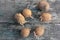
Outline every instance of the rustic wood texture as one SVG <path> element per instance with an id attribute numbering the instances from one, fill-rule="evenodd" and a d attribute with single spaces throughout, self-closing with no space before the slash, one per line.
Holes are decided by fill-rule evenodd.
<path id="1" fill-rule="evenodd" d="M 21 12 L 25 7 L 26 9 L 27 4 L 29 9 L 30 8 L 33 12 L 33 14 L 36 14 L 32 16 L 36 17 L 34 16 L 39 12 L 33 7 L 37 5 L 35 4 L 39 2 L 39 0 L 0 0 L 0 40 L 60 40 L 60 1 L 58 0 L 57 1 L 53 3 L 48 1 L 50 4 L 51 8 L 53 8 L 53 10 L 48 11 L 51 12 L 52 15 L 55 16 L 51 22 L 50 23 L 46 23 L 40 22 L 37 18 L 31 19 L 26 19 L 30 21 L 30 23 L 27 23 L 23 26 L 27 27 L 31 27 L 30 28 L 34 29 L 34 26 L 37 25 L 44 25 L 46 29 L 46 31 L 45 33 L 42 37 L 36 38 L 34 36 L 32 32 L 29 37 L 25 38 L 22 38 L 20 34 L 20 31 L 19 31 L 22 27 L 22 26 L 16 23 L 13 17 L 17 12 Z M 29 5 L 28 6 L 28 4 L 29 4 Z"/>

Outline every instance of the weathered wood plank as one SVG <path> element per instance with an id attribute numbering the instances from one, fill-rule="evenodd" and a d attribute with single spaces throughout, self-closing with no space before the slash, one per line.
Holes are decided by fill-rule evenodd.
<path id="1" fill-rule="evenodd" d="M 17 13 L 18 12 L 22 11 L 22 9 L 24 9 L 26 7 L 27 3 L 31 2 L 30 10 L 31 8 L 34 13 L 38 10 L 33 10 L 33 8 L 34 4 L 32 7 L 32 3 L 33 5 L 34 3 L 40 1 L 38 0 L 27 0 L 29 1 L 25 0 L 0 0 L 0 40 L 35 40 L 39 38 L 35 38 L 33 35 L 33 34 L 32 32 L 28 38 L 22 38 L 19 32 L 19 31 L 22 27 L 23 26 L 19 25 L 16 23 L 15 22 L 13 19 L 13 15 Z M 29 27 L 33 29 L 35 25 L 44 25 L 46 29 L 46 31 L 43 37 L 40 37 L 39 40 L 60 40 L 60 33 L 59 35 L 60 31 L 60 26 L 59 28 L 60 24 L 60 1 L 58 0 L 54 3 L 51 3 L 51 8 L 53 8 L 53 10 L 51 12 L 52 15 L 55 16 L 53 21 L 49 24 L 40 22 L 37 18 L 31 19 L 27 19 L 31 22 L 30 23 L 26 23 L 25 26 L 25 27 Z M 34 16 L 34 15 L 33 14 L 33 16 Z M 57 23 L 58 23 L 58 24 L 57 25 Z"/>

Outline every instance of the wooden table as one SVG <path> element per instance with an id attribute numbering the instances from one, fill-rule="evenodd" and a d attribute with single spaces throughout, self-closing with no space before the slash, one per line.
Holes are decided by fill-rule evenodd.
<path id="1" fill-rule="evenodd" d="M 43 36 L 39 38 L 35 38 L 32 32 L 29 37 L 25 38 L 23 38 L 20 36 L 20 32 L 18 31 L 23 27 L 19 25 L 15 22 L 14 17 L 14 16 L 17 12 L 21 12 L 27 5 L 28 4 L 31 6 L 27 8 L 30 8 L 33 12 L 33 13 L 37 14 L 37 10 L 33 8 L 35 7 L 33 6 L 37 6 L 33 4 L 35 3 L 35 4 L 40 0 L 27 0 L 29 1 L 25 0 L 0 0 L 0 40 L 37 40 L 35 39 L 40 40 L 60 40 L 60 1 L 58 0 L 54 3 L 51 3 L 50 1 L 51 8 L 54 8 L 52 9 L 54 10 L 50 11 L 53 16 L 55 16 L 52 21 L 51 23 L 45 23 L 39 22 L 37 18 L 33 19 L 28 19 L 31 23 L 32 24 L 27 24 L 29 23 L 25 24 L 25 28 L 26 27 L 34 28 L 35 25 L 44 25 L 46 27 L 46 31 L 44 35 L 45 36 Z M 34 15 L 33 14 L 33 16 L 34 16 Z"/>

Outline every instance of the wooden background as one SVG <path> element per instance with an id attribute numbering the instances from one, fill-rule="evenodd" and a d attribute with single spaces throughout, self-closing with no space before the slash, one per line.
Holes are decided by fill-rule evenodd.
<path id="1" fill-rule="evenodd" d="M 46 31 L 44 35 L 42 37 L 36 38 L 34 36 L 32 32 L 29 37 L 25 38 L 23 38 L 20 36 L 19 29 L 23 28 L 22 27 L 22 26 L 16 24 L 13 18 L 13 15 L 17 13 L 17 12 L 21 12 L 25 7 L 26 9 L 27 4 L 29 4 L 28 7 L 29 8 L 33 11 L 33 14 L 35 13 L 36 16 L 37 12 L 38 13 L 36 9 L 34 9 L 34 5 L 35 7 L 37 2 L 38 4 L 39 0 L 0 0 L 0 40 L 60 40 L 60 1 L 58 0 L 55 1 L 57 2 L 52 2 L 48 1 L 50 4 L 51 8 L 53 8 L 53 10 L 50 10 L 51 14 L 54 16 L 55 16 L 52 21 L 51 23 L 43 23 L 39 21 L 38 20 L 37 18 L 33 19 L 28 19 L 31 23 L 32 24 L 27 24 L 29 23 L 25 24 L 25 28 L 26 27 L 34 28 L 35 25 L 44 25 L 46 27 Z M 33 15 L 33 16 L 34 16 L 34 15 Z"/>

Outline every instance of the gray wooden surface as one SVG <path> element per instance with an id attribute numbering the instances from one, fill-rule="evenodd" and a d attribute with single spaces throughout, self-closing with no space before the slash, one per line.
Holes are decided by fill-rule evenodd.
<path id="1" fill-rule="evenodd" d="M 50 10 L 51 14 L 56 17 L 53 17 L 52 21 L 50 23 L 46 23 L 40 22 L 37 18 L 31 19 L 26 19 L 32 23 L 27 23 L 26 22 L 25 27 L 29 27 L 33 29 L 35 25 L 43 25 L 46 29 L 45 33 L 42 37 L 36 38 L 34 36 L 32 32 L 29 36 L 30 37 L 24 38 L 22 38 L 19 32 L 19 28 L 20 29 L 23 27 L 21 26 L 16 23 L 15 22 L 13 18 L 13 15 L 17 13 L 17 12 L 21 12 L 27 5 L 28 3 L 29 5 L 28 9 L 29 7 L 33 12 L 33 14 L 37 15 L 36 14 L 38 13 L 36 9 L 33 7 L 37 5 L 33 5 L 35 4 L 40 0 L 0 0 L 0 40 L 60 40 L 60 1 L 58 0 L 55 2 L 54 3 L 50 2 L 49 2 L 52 9 L 53 7 L 53 10 Z M 32 16 L 36 17 L 34 15 Z"/>

